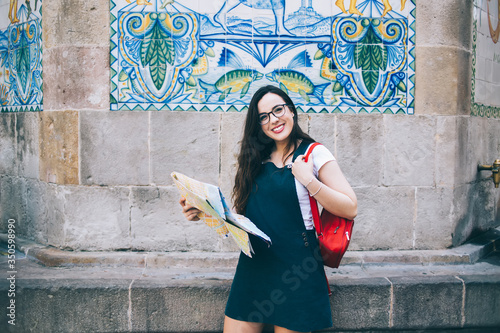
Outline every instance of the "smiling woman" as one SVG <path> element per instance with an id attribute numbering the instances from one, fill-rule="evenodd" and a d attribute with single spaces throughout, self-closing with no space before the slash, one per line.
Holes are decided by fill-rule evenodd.
<path id="1" fill-rule="evenodd" d="M 357 213 L 357 202 L 355 194 L 343 175 L 332 154 L 323 146 L 317 147 L 307 163 L 303 155 L 314 140 L 299 127 L 295 105 L 288 95 L 276 86 L 265 86 L 256 91 L 249 105 L 238 161 L 238 166 L 233 193 L 234 204 L 236 212 L 246 216 L 272 239 L 271 247 L 249 234 L 254 252 L 252 257 L 240 255 L 225 313 L 224 332 L 261 332 L 265 323 L 274 325 L 276 332 L 307 332 L 332 326 L 331 312 L 324 267 L 313 225 L 309 195 L 313 195 L 325 209 L 339 216 L 352 219 Z M 199 211 L 181 200 L 185 217 L 196 221 Z"/>

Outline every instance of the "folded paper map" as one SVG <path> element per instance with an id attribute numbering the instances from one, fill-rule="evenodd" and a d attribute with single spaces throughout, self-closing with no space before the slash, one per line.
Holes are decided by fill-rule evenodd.
<path id="1" fill-rule="evenodd" d="M 207 183 L 203 183 L 176 172 L 172 172 L 171 176 L 180 192 L 182 197 L 186 199 L 189 204 L 201 211 L 198 217 L 219 234 L 224 237 L 231 235 L 243 253 L 250 257 L 253 252 L 249 238 L 248 233 L 255 235 L 261 239 L 269 245 L 271 244 L 271 239 L 246 217 L 235 213 L 230 210 L 219 187 Z"/>

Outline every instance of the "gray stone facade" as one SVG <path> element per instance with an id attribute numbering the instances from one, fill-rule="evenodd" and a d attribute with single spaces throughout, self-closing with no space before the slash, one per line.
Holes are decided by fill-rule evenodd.
<path id="1" fill-rule="evenodd" d="M 64 0 L 44 1 L 43 13 L 44 112 L 0 113 L 0 231 L 6 231 L 8 218 L 17 220 L 18 235 L 46 245 L 75 250 L 113 250 L 124 249 L 154 251 L 235 251 L 237 247 L 229 240 L 223 240 L 203 224 L 184 221 L 178 202 L 178 193 L 169 176 L 174 170 L 207 182 L 219 184 L 226 197 L 230 197 L 238 150 L 245 114 L 227 113 L 160 111 L 109 111 L 109 0 L 77 1 L 68 6 Z M 363 114 L 300 114 L 301 127 L 332 151 L 358 197 L 360 206 L 350 250 L 407 250 L 442 249 L 458 245 L 479 232 L 500 225 L 500 189 L 495 189 L 488 172 L 477 173 L 477 163 L 490 164 L 500 156 L 500 119 L 471 116 L 472 1 L 440 0 L 438 10 L 434 0 L 418 0 L 417 4 L 415 115 Z M 456 282 L 449 292 L 461 293 L 460 284 Z M 395 293 L 405 293 L 403 282 Z M 63 18 L 72 17 L 70 27 Z"/>

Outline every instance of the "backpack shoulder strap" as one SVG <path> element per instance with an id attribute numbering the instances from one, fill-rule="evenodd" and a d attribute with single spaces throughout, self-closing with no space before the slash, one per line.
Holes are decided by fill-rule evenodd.
<path id="1" fill-rule="evenodd" d="M 316 142 L 315 142 L 311 144 L 308 149 L 305 155 L 305 162 L 307 162 L 310 154 L 311 154 L 313 150 L 316 146 L 321 145 L 320 143 Z"/>
<path id="2" fill-rule="evenodd" d="M 319 211 L 317 203 L 315 199 L 309 194 L 309 198 L 310 202 L 312 215 L 315 228 L 318 235 L 322 235 L 322 226 L 320 220 Z M 309 146 L 304 158 L 305 162 L 307 162 L 310 155 L 315 147 L 322 144 L 315 142 Z"/>

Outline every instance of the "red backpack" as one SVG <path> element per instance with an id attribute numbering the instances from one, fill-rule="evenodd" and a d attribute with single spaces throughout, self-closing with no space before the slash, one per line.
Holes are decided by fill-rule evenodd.
<path id="1" fill-rule="evenodd" d="M 338 268 L 341 260 L 349 245 L 352 233 L 354 221 L 339 217 L 323 209 L 321 217 L 319 215 L 319 211 L 316 199 L 309 195 L 314 223 L 320 246 L 321 253 L 325 265 L 334 268 Z M 319 143 L 313 143 L 309 148 L 305 156 L 306 163 L 312 151 Z"/>

